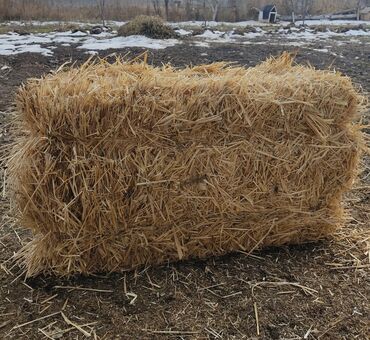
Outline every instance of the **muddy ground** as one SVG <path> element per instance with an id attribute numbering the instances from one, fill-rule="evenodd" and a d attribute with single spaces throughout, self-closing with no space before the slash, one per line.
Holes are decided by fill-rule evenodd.
<path id="1" fill-rule="evenodd" d="M 369 229 L 370 209 L 369 170 L 365 168 L 355 189 L 348 195 L 345 203 L 352 216 L 345 227 L 331 239 L 319 243 L 268 249 L 250 255 L 236 254 L 204 261 L 190 261 L 121 274 L 91 277 L 77 277 L 67 280 L 41 276 L 25 281 L 17 267 L 13 267 L 9 259 L 31 236 L 10 221 L 7 214 L 8 204 L 5 191 L 1 199 L 2 226 L 0 235 L 0 339 L 81 339 L 89 337 L 103 339 L 370 339 L 370 276 Z M 255 65 L 270 55 L 277 55 L 286 50 L 295 52 L 297 62 L 311 64 L 321 69 L 331 67 L 353 78 L 354 82 L 365 91 L 370 91 L 370 41 L 341 44 L 331 40 L 330 52 L 316 51 L 324 48 L 319 43 L 300 48 L 261 40 L 258 44 L 243 45 L 233 44 L 214 44 L 207 48 L 194 46 L 188 43 L 157 51 L 150 51 L 149 61 L 157 65 L 169 62 L 177 66 L 225 60 L 249 66 Z M 38 77 L 67 61 L 83 62 L 89 56 L 74 47 L 57 46 L 51 58 L 29 53 L 12 56 L 0 56 L 0 64 L 11 67 L 0 71 L 0 138 L 2 146 L 10 142 L 12 137 L 8 130 L 8 120 L 17 87 L 29 77 Z M 132 57 L 141 53 L 142 49 L 129 49 L 104 51 L 99 55 L 104 56 L 115 53 Z"/>

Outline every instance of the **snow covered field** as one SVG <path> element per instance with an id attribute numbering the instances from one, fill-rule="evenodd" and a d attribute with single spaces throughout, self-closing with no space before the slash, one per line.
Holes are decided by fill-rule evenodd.
<path id="1" fill-rule="evenodd" d="M 271 44 L 282 44 L 293 46 L 304 46 L 316 41 L 325 41 L 338 38 L 343 39 L 349 43 L 360 42 L 360 37 L 370 37 L 370 26 L 359 29 L 358 24 L 366 22 L 348 21 L 340 21 L 316 20 L 306 22 L 312 26 L 327 26 L 326 31 L 317 30 L 313 27 L 289 27 L 283 24 L 271 26 L 262 25 L 258 22 L 249 21 L 234 23 L 207 22 L 209 29 L 199 35 L 192 37 L 192 28 L 201 26 L 204 22 L 184 22 L 173 24 L 181 38 L 177 39 L 152 39 L 142 36 L 118 37 L 116 32 L 104 32 L 98 35 L 94 35 L 79 31 L 72 33 L 72 31 L 43 33 L 35 33 L 23 35 L 12 32 L 0 35 L 0 55 L 10 55 L 28 52 L 39 53 L 46 56 L 52 55 L 55 45 L 68 46 L 74 45 L 79 49 L 84 50 L 88 53 L 93 54 L 100 50 L 117 49 L 128 47 L 138 47 L 152 49 L 162 49 L 183 43 L 185 40 L 197 46 L 207 47 L 215 43 L 230 43 L 243 45 L 265 43 L 267 39 Z M 340 25 L 349 28 L 342 32 L 331 29 L 331 24 Z M 57 24 L 61 25 L 67 23 L 53 22 L 32 22 L 33 25 Z M 243 33 L 233 30 L 247 27 L 253 27 L 251 32 Z M 8 25 L 25 24 L 16 22 L 9 22 Z M 218 30 L 222 25 L 227 26 L 225 30 Z M 118 26 L 122 22 L 109 22 Z M 357 28 L 350 29 L 355 23 Z M 76 23 L 80 25 L 86 25 L 86 23 Z"/>

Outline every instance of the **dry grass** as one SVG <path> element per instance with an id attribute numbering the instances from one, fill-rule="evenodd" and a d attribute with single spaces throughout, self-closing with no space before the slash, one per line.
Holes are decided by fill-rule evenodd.
<path id="1" fill-rule="evenodd" d="M 142 15 L 137 17 L 131 21 L 125 24 L 118 29 L 118 35 L 122 36 L 143 35 L 149 38 L 158 39 L 166 39 L 173 38 L 177 37 L 177 35 L 172 27 L 166 24 L 160 17 L 146 16 Z"/>
<path id="2" fill-rule="evenodd" d="M 287 54 L 276 60 L 272 59 L 254 68 L 230 67 L 222 63 L 176 70 L 169 66 L 158 69 L 143 63 L 89 63 L 79 68 L 61 70 L 40 80 L 30 80 L 18 94 L 19 130 L 22 134 L 15 147 L 9 165 L 9 184 L 13 193 L 12 200 L 19 224 L 34 231 L 34 239 L 17 255 L 27 268 L 27 275 L 31 276 L 43 271 L 63 275 L 132 269 L 137 266 L 191 258 L 201 258 L 239 250 L 247 253 L 264 246 L 313 241 L 331 235 L 345 220 L 341 203 L 343 193 L 350 188 L 357 174 L 358 163 L 363 143 L 359 125 L 352 123 L 360 109 L 361 99 L 349 79 L 336 73 L 294 65 Z"/>
<path id="3" fill-rule="evenodd" d="M 42 0 L 0 0 L 0 19 L 11 20 L 27 20 L 31 19 L 56 20 L 101 20 L 96 0 L 86 4 L 78 2 L 68 6 L 66 4 L 55 2 L 49 3 Z M 159 14 L 155 12 L 151 1 L 143 0 L 129 0 L 113 1 L 107 0 L 105 8 L 105 18 L 115 20 L 129 20 L 138 15 L 152 15 Z M 236 11 L 231 2 L 229 3 L 225 2 L 220 6 L 218 18 L 221 21 L 233 21 L 237 19 L 243 20 L 256 18 L 254 8 L 259 8 L 271 2 L 266 0 L 250 0 L 248 1 L 235 1 Z M 205 8 L 203 2 L 193 3 L 189 5 L 184 0 L 179 7 L 170 1 L 169 12 L 169 20 L 174 21 L 212 19 L 212 12 L 210 6 L 206 3 Z M 310 14 L 329 13 L 350 8 L 355 8 L 358 0 L 316 0 L 310 8 Z M 281 0 L 274 1 L 280 14 L 291 14 L 291 1 Z M 163 1 L 159 1 L 160 5 L 160 14 L 165 14 Z"/>

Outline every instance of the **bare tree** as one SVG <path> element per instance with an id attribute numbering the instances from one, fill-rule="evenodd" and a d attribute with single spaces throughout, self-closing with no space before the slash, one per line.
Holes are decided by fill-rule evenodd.
<path id="1" fill-rule="evenodd" d="M 302 13 L 303 25 L 305 25 L 305 18 L 306 20 L 307 10 L 308 0 L 302 0 Z"/>
<path id="2" fill-rule="evenodd" d="M 235 22 L 239 21 L 239 12 L 237 0 L 229 0 L 229 5 L 232 10 L 234 16 L 234 20 Z"/>
<path id="3" fill-rule="evenodd" d="M 188 21 L 191 16 L 191 0 L 186 0 L 185 3 L 185 13 L 187 20 L 188 18 Z"/>
<path id="4" fill-rule="evenodd" d="M 159 1 L 161 0 L 152 0 L 152 2 L 155 14 L 158 16 L 161 16 L 160 2 Z"/>
<path id="5" fill-rule="evenodd" d="M 169 18 L 169 0 L 164 0 L 165 12 L 167 22 Z"/>
<path id="6" fill-rule="evenodd" d="M 11 19 L 12 6 L 14 6 L 13 1 L 11 0 L 0 0 L 0 18 L 3 19 Z"/>
<path id="7" fill-rule="evenodd" d="M 369 3 L 370 5 L 370 1 L 362 0 L 357 0 L 356 13 L 357 11 L 357 20 L 361 20 L 360 19 L 361 10 L 367 6 Z"/>
<path id="8" fill-rule="evenodd" d="M 307 15 L 311 10 L 314 2 L 314 0 L 302 0 L 302 14 L 303 24 L 304 26 Z"/>
<path id="9" fill-rule="evenodd" d="M 314 0 L 284 0 L 283 4 L 285 7 L 287 11 L 292 13 L 292 21 L 295 22 L 295 17 L 298 12 L 301 16 L 303 21 L 303 24 L 305 24 L 306 17 L 313 5 Z"/>
<path id="10" fill-rule="evenodd" d="M 212 21 L 216 21 L 219 12 L 220 6 L 221 1 L 219 0 L 207 0 L 207 4 L 210 6 L 212 13 Z"/>
<path id="11" fill-rule="evenodd" d="M 99 13 L 100 18 L 102 21 L 102 25 L 105 26 L 105 10 L 106 0 L 97 0 L 97 2 Z"/>
<path id="12" fill-rule="evenodd" d="M 295 15 L 297 14 L 298 6 L 298 1 L 296 0 L 284 0 L 283 3 L 284 8 L 285 6 L 286 11 L 292 14 L 292 21 L 294 24 L 295 20 Z"/>

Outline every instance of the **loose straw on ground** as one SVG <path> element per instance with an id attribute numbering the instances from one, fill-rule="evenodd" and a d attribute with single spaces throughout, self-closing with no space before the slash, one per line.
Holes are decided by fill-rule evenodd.
<path id="1" fill-rule="evenodd" d="M 259 318 L 258 313 L 257 304 L 255 301 L 254 306 L 254 310 L 256 322 L 256 332 L 259 337 L 260 334 Z"/>

